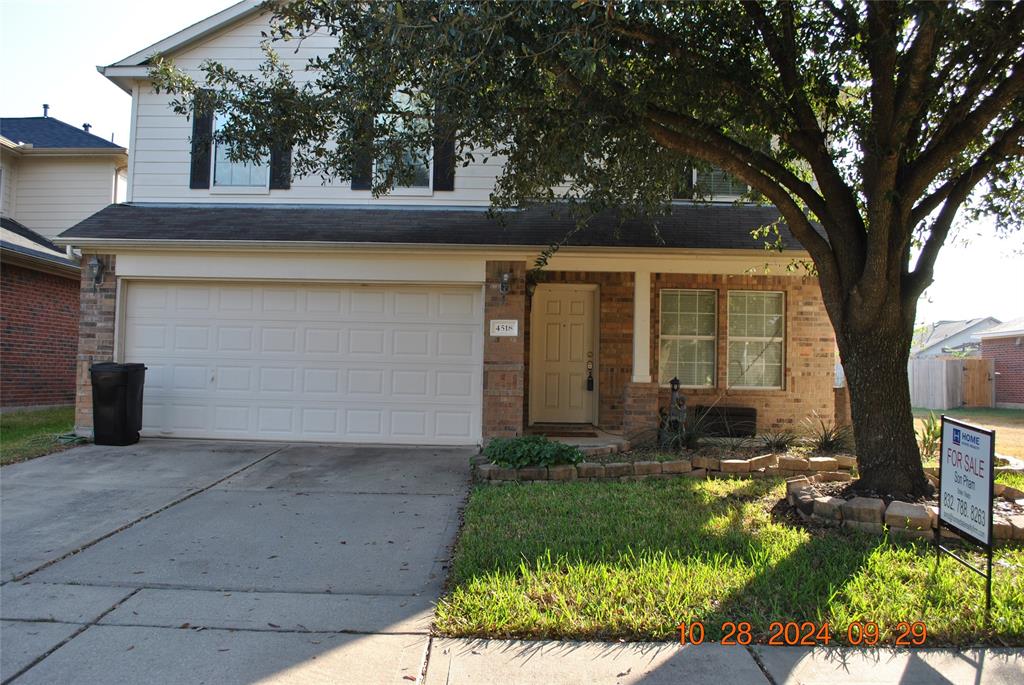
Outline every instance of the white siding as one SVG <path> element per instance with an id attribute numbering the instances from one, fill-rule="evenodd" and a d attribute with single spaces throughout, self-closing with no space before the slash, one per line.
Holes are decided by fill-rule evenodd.
<path id="1" fill-rule="evenodd" d="M 109 157 L 95 159 L 85 158 L 46 157 L 32 158 L 26 157 L 19 160 L 19 168 L 15 218 L 23 224 L 50 239 L 113 202 L 115 178 L 115 161 Z"/>
<path id="2" fill-rule="evenodd" d="M 413 192 L 404 195 L 395 193 L 380 199 L 373 199 L 369 191 L 352 191 L 347 180 L 324 185 L 319 177 L 294 178 L 290 190 L 276 190 L 254 195 L 250 192 L 239 195 L 217 191 L 189 189 L 191 120 L 172 112 L 168 105 L 171 98 L 164 94 L 157 94 L 146 84 L 140 84 L 135 105 L 134 135 L 130 143 L 133 158 L 129 200 L 136 202 L 220 202 L 271 203 L 290 202 L 356 204 L 391 204 L 486 205 L 503 161 L 494 157 L 484 164 L 479 154 L 477 163 L 456 170 L 454 191 L 433 193 Z M 244 72 L 255 72 L 264 58 L 260 49 L 261 33 L 267 26 L 265 17 L 255 16 L 174 55 L 176 65 L 196 77 L 202 76 L 199 66 L 206 59 L 213 59 Z M 297 78 L 302 78 L 304 61 L 315 52 L 328 50 L 335 39 L 325 36 L 304 41 L 299 51 L 278 46 L 283 60 L 294 68 Z"/>
<path id="3" fill-rule="evenodd" d="M 19 173 L 19 160 L 10 152 L 3 150 L 0 154 L 0 167 L 2 167 L 2 188 L 0 188 L 0 215 L 16 218 L 17 203 L 16 202 Z"/>

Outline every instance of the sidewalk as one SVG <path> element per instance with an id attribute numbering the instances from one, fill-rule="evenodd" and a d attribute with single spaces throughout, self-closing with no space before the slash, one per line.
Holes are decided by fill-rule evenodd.
<path id="1" fill-rule="evenodd" d="M 708 644 L 695 646 L 649 643 L 542 642 L 441 639 L 432 639 L 425 678 L 426 685 L 475 685 L 481 683 L 520 685 L 632 685 L 668 685 L 710 683 L 718 685 L 813 684 L 843 685 L 896 683 L 910 685 L 944 683 L 986 685 L 1016 685 L 1024 681 L 1024 649 L 934 649 L 904 650 L 886 649 L 860 650 L 848 648 L 742 647 Z"/>

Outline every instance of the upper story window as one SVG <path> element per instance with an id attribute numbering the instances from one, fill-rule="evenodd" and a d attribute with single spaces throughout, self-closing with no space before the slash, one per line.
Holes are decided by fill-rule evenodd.
<path id="1" fill-rule="evenodd" d="M 679 378 L 682 387 L 714 387 L 716 371 L 717 321 L 717 293 L 713 290 L 673 290 L 665 289 L 660 292 L 659 383 L 666 386 L 673 377 Z"/>
<path id="2" fill-rule="evenodd" d="M 265 189 L 269 188 L 270 168 L 270 160 L 265 158 L 260 164 L 231 161 L 228 152 L 228 145 L 216 141 L 213 159 L 213 187 L 218 188 L 246 188 Z M 218 113 L 215 118 L 215 132 L 219 132 L 225 123 L 226 117 Z"/>
<path id="3" fill-rule="evenodd" d="M 730 387 L 781 389 L 783 385 L 784 328 L 784 294 L 779 292 L 731 291 L 728 295 L 728 381 Z"/>
<path id="4" fill-rule="evenodd" d="M 720 169 L 700 170 L 694 168 L 689 171 L 688 182 L 674 193 L 673 199 L 692 199 L 696 198 L 710 200 L 732 200 L 750 194 L 750 187 L 746 184 Z"/>
<path id="5" fill-rule="evenodd" d="M 431 190 L 432 170 L 432 150 L 428 148 L 423 150 L 405 150 L 402 154 L 402 167 L 411 167 L 413 174 L 400 179 L 396 178 L 391 189 L 398 190 L 427 191 Z M 404 119 L 396 113 L 378 115 L 377 121 L 386 126 L 393 125 L 403 133 L 407 131 L 418 135 L 425 133 L 429 126 L 429 122 L 418 118 L 411 119 L 411 128 L 407 129 L 410 119 Z M 390 160 L 375 160 L 375 172 L 380 175 L 384 175 L 389 171 Z M 394 97 L 396 109 L 401 109 L 410 101 L 409 95 L 397 94 Z"/>

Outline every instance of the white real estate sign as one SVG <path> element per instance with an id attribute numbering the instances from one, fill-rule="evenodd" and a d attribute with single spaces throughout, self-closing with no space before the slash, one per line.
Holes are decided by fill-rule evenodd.
<path id="1" fill-rule="evenodd" d="M 943 417 L 941 450 L 939 519 L 957 531 L 972 539 L 979 544 L 987 546 L 991 545 L 991 530 L 994 468 L 994 431 L 988 431 Z"/>

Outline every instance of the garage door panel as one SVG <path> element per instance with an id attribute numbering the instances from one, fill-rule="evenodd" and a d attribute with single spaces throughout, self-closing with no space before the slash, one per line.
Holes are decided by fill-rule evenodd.
<path id="1" fill-rule="evenodd" d="M 318 286 L 274 286 L 242 284 L 189 285 L 130 282 L 127 290 L 125 326 L 125 359 L 148 364 L 144 428 L 148 434 L 166 435 L 390 442 L 478 443 L 481 411 L 482 300 L 477 288 Z"/>

